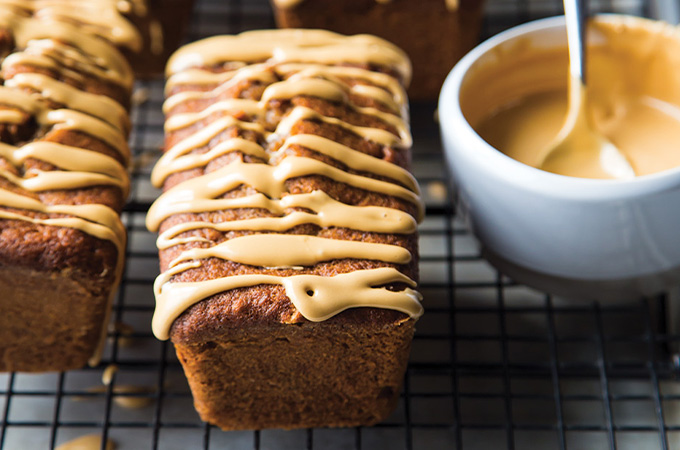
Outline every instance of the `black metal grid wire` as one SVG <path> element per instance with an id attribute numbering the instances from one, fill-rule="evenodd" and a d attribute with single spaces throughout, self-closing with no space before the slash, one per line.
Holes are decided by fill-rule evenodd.
<path id="1" fill-rule="evenodd" d="M 149 99 L 134 108 L 131 142 L 135 157 L 132 194 L 123 216 L 129 233 L 126 272 L 114 306 L 113 320 L 130 328 L 111 330 L 101 366 L 66 373 L 33 375 L 0 374 L 0 449 L 48 449 L 81 435 L 93 433 L 112 438 L 121 449 L 253 448 L 258 449 L 561 449 L 680 449 L 680 385 L 672 351 L 680 337 L 666 330 L 665 320 L 671 298 L 662 297 L 627 303 L 567 302 L 513 283 L 482 260 L 464 224 L 455 217 L 452 198 L 448 191 L 433 104 L 412 104 L 412 127 L 415 141 L 414 168 L 426 196 L 427 218 L 421 227 L 422 285 L 427 313 L 419 323 L 398 409 L 386 422 L 370 428 L 237 432 L 223 432 L 200 421 L 193 409 L 187 385 L 170 344 L 156 341 L 149 329 L 154 300 L 151 287 L 158 268 L 153 235 L 144 229 L 144 214 L 157 193 L 149 184 L 150 170 L 162 144 L 162 80 L 140 82 L 138 91 Z M 189 39 L 274 25 L 267 0 L 198 0 Z M 560 13 L 560 0 L 489 0 L 484 32 L 487 36 L 530 19 Z M 652 11 L 649 4 L 633 0 L 590 2 L 593 9 L 647 15 Z M 101 385 L 102 371 L 112 363 L 119 367 L 111 384 L 102 391 L 90 389 Z M 123 397 L 147 398 L 149 404 L 139 409 L 125 409 L 118 404 Z M 131 394 L 118 391 L 122 385 L 147 386 L 149 391 Z"/>

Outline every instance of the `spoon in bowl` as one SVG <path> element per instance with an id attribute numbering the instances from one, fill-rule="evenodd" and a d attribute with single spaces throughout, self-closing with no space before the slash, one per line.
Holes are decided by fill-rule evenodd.
<path id="1" fill-rule="evenodd" d="M 556 137 L 543 152 L 536 167 L 549 172 L 578 177 L 595 178 L 630 179 L 635 177 L 635 171 L 628 160 L 613 143 L 595 129 L 590 122 L 587 111 L 588 99 L 585 82 L 586 25 L 585 4 L 586 0 L 563 0 L 566 19 L 570 68 L 568 108 L 565 121 Z"/>

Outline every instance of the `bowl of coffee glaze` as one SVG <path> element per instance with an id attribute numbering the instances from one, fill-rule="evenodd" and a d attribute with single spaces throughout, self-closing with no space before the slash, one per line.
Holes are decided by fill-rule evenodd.
<path id="1" fill-rule="evenodd" d="M 502 33 L 477 46 L 454 67 L 444 85 L 439 98 L 440 127 L 447 164 L 458 200 L 458 208 L 481 245 L 482 253 L 499 270 L 521 283 L 552 293 L 569 297 L 604 300 L 636 298 L 656 294 L 680 283 L 680 31 L 670 25 L 645 19 L 615 15 L 601 15 L 590 21 L 587 84 L 594 106 L 590 118 L 618 147 L 635 153 L 631 159 L 638 176 L 629 180 L 579 178 L 547 172 L 532 166 L 537 156 L 531 150 L 548 144 L 560 128 L 566 108 L 568 60 L 564 17 L 556 17 L 530 22 Z M 524 114 L 534 100 L 551 104 L 539 112 Z M 564 105 L 552 101 L 563 95 Z"/>

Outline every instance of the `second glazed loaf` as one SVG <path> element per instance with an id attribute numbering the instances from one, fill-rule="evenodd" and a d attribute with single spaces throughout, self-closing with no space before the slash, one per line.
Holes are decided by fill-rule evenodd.
<path id="1" fill-rule="evenodd" d="M 407 120 L 407 102 L 402 85 L 410 78 L 410 64 L 399 48 L 372 36 L 348 37 L 316 30 L 256 31 L 209 39 L 182 48 L 169 62 L 166 110 L 166 152 L 153 171 L 153 182 L 165 191 L 148 212 L 147 227 L 161 232 L 158 240 L 162 272 L 155 285 L 157 306 L 153 321 L 154 333 L 161 339 L 171 338 L 190 384 L 200 417 L 225 429 L 247 429 L 369 425 L 385 418 L 396 404 L 416 320 L 422 312 L 419 294 L 413 290 L 418 277 L 416 223 L 423 213 L 415 180 L 408 172 L 411 140 Z"/>
<path id="2" fill-rule="evenodd" d="M 0 371 L 42 371 L 76 369 L 83 366 L 95 354 L 104 332 L 111 298 L 122 272 L 126 233 L 119 217 L 129 186 L 126 168 L 130 156 L 126 140 L 130 125 L 127 111 L 133 80 L 129 65 L 113 45 L 66 22 L 51 22 L 48 27 L 42 19 L 25 13 L 24 9 L 0 2 L 0 45 L 2 57 L 0 100 L 0 293 Z"/>

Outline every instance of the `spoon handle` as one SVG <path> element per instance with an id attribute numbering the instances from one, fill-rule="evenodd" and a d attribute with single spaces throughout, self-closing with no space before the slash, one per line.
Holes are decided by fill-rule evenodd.
<path id="1" fill-rule="evenodd" d="M 563 0 L 566 20 L 571 77 L 580 80 L 584 86 L 586 82 L 586 62 L 585 58 L 586 52 L 586 30 L 587 8 L 587 0 Z"/>

